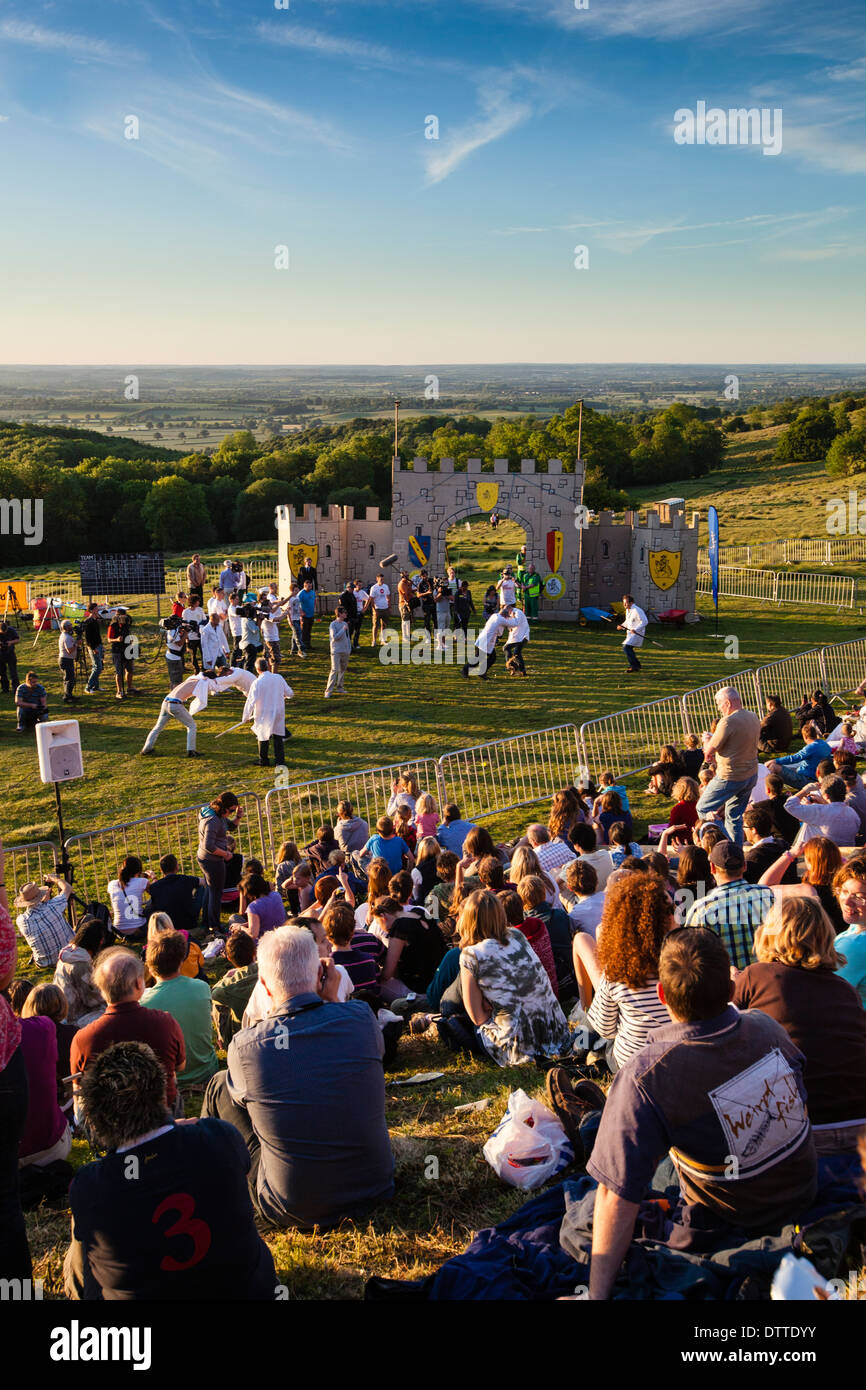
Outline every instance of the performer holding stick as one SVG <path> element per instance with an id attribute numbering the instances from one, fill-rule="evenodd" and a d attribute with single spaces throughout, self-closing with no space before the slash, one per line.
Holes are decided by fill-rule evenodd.
<path id="1" fill-rule="evenodd" d="M 624 610 L 624 622 L 617 625 L 618 629 L 626 631 L 627 635 L 622 645 L 624 649 L 628 663 L 627 674 L 633 674 L 643 668 L 636 655 L 635 649 L 643 645 L 648 621 L 646 613 L 636 605 L 631 595 L 626 593 L 623 597 Z"/>
<path id="2" fill-rule="evenodd" d="M 258 743 L 259 756 L 258 761 L 260 766 L 269 766 L 268 754 L 269 742 L 273 738 L 276 765 L 284 766 L 284 739 L 292 735 L 285 730 L 285 700 L 293 698 L 293 692 L 280 674 L 268 671 L 268 659 L 260 656 L 255 663 L 256 677 L 248 692 L 241 723 L 252 721 L 252 728 Z"/>

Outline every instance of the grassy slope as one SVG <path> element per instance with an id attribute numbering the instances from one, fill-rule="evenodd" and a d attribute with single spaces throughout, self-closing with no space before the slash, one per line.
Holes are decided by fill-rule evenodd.
<path id="1" fill-rule="evenodd" d="M 642 676 L 625 682 L 619 636 L 546 623 L 534 630 L 528 658 L 533 679 L 517 684 L 498 671 L 486 687 L 465 683 L 453 669 L 383 668 L 368 650 L 351 663 L 346 700 L 331 705 L 321 700 L 327 666 L 321 634 L 318 652 L 305 663 L 291 662 L 286 674 L 296 693 L 289 767 L 301 779 L 423 752 L 433 754 L 519 731 L 587 718 L 692 687 L 745 665 L 757 665 L 807 647 L 860 635 L 863 627 L 832 614 L 758 611 L 733 603 L 726 605 L 722 627 L 740 637 L 740 663 L 725 663 L 709 624 L 672 634 L 653 631 L 666 650 L 648 647 Z M 388 1088 L 388 1121 L 397 1158 L 397 1196 L 365 1226 L 324 1235 L 282 1234 L 271 1239 L 279 1278 L 297 1298 L 359 1297 L 370 1274 L 416 1278 L 464 1248 L 474 1230 L 502 1219 L 524 1199 L 494 1177 L 480 1150 L 503 1113 L 509 1089 L 519 1086 L 541 1096 L 541 1074 L 531 1067 L 499 1071 L 456 1060 L 434 1041 L 403 1040 L 399 1067 L 388 1080 L 433 1068 L 446 1074 L 441 1082 L 419 1088 Z M 205 762 L 188 765 L 180 756 L 181 732 L 170 727 L 147 764 L 135 758 L 165 687 L 163 663 L 142 669 L 140 701 L 122 706 L 104 694 L 78 704 L 87 776 L 66 792 L 69 832 L 169 809 L 226 785 L 267 791 L 268 774 L 252 765 L 253 741 L 239 731 L 214 744 L 214 734 L 239 718 L 239 700 L 229 696 L 199 719 Z M 746 483 L 735 488 L 720 475 L 678 488 L 701 508 L 714 499 L 721 509 L 724 540 L 810 533 L 794 520 L 816 480 L 816 466 L 797 465 L 781 471 L 769 492 L 749 463 Z M 20 747 L 11 728 L 11 698 L 0 695 L 0 764 L 7 795 L 0 828 L 8 844 L 53 833 L 52 799 L 36 778 L 33 742 Z M 486 526 L 453 537 L 477 601 L 503 559 L 512 559 L 522 538 L 516 527 L 503 525 L 494 539 Z M 28 1221 L 37 1275 L 46 1278 L 46 1296 L 60 1294 L 62 1256 L 68 1236 L 68 1216 L 32 1214 Z M 495 817 L 490 826 L 497 836 L 515 833 L 531 816 L 525 810 Z M 47 677 L 57 714 L 59 683 L 45 647 L 37 664 Z M 642 778 L 632 787 L 638 825 L 659 810 L 639 794 Z M 492 1102 L 485 1112 L 454 1115 L 454 1106 L 485 1096 Z M 86 1146 L 78 1140 L 72 1154 L 76 1164 L 90 1159 Z"/>

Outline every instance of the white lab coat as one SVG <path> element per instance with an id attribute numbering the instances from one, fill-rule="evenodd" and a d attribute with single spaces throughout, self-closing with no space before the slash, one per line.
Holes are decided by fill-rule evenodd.
<path id="1" fill-rule="evenodd" d="M 229 689 L 236 688 L 246 695 L 256 678 L 249 672 L 241 668 L 230 668 L 225 675 L 212 679 L 199 677 L 195 686 L 193 699 L 190 705 L 190 712 L 194 715 L 207 707 L 209 695 L 221 693 Z"/>
<path id="2" fill-rule="evenodd" d="M 205 668 L 210 669 L 216 667 L 219 656 L 228 656 L 229 648 L 222 626 L 214 627 L 208 622 L 200 631 L 202 661 Z"/>
<path id="3" fill-rule="evenodd" d="M 643 645 L 645 633 L 648 621 L 647 616 L 644 611 L 635 604 L 632 604 L 625 614 L 624 625 L 627 635 L 622 645 L 626 646 L 639 647 Z"/>
<path id="4" fill-rule="evenodd" d="M 496 647 L 497 640 L 502 633 L 508 629 L 508 622 L 498 613 L 490 617 L 476 639 L 475 645 L 478 650 L 483 651 L 489 655 Z"/>
<path id="5" fill-rule="evenodd" d="M 511 630 L 506 640 L 506 646 L 530 640 L 530 626 L 525 614 L 522 610 L 515 610 L 513 617 L 506 622 Z"/>
<path id="6" fill-rule="evenodd" d="M 243 723 L 252 719 L 252 729 L 258 742 L 262 742 L 276 735 L 281 737 L 285 735 L 285 700 L 293 697 L 293 691 L 278 673 L 264 672 L 257 676 L 248 691 L 243 714 Z"/>

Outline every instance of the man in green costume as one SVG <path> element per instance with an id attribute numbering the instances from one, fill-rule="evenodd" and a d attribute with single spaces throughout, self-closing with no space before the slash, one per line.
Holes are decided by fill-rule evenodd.
<path id="1" fill-rule="evenodd" d="M 524 556 L 517 571 L 517 579 L 522 588 L 524 603 L 524 609 L 528 620 L 538 620 L 538 607 L 541 590 L 541 576 L 537 573 L 533 562 L 525 563 L 525 546 L 524 549 Z"/>

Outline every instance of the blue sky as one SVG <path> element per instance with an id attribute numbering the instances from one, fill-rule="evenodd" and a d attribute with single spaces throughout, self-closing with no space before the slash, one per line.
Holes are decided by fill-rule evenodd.
<path id="1" fill-rule="evenodd" d="M 267 0 L 148 0 L 135 4 L 14 2 L 0 4 L 0 156 L 2 171 L 0 360 L 6 363 L 423 363 L 504 361 L 863 362 L 866 261 L 866 4 L 841 0 L 822 12 L 784 0 L 593 0 L 580 12 L 571 0 L 292 0 L 286 10 Z M 674 112 L 707 106 L 782 108 L 783 152 L 769 157 L 758 147 L 675 144 Z M 574 269 L 574 246 L 589 247 L 589 269 Z M 289 247 L 289 270 L 274 269 L 274 249 Z M 439 140 L 425 139 L 426 117 L 438 117 Z M 123 135 L 129 116 L 140 122 L 137 141 Z"/>

